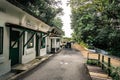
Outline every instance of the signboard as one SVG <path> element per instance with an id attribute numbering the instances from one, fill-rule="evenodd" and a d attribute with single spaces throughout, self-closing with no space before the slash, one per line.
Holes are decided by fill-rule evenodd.
<path id="1" fill-rule="evenodd" d="M 26 23 L 26 27 L 31 29 L 35 30 L 39 29 L 37 27 L 37 25 L 33 24 L 34 23 L 29 20 L 27 20 Z"/>

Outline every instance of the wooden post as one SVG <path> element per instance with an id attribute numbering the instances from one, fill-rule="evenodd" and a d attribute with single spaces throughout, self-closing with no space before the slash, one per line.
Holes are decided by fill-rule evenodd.
<path id="1" fill-rule="evenodd" d="M 89 51 L 87 54 L 87 60 L 89 60 Z"/>
<path id="2" fill-rule="evenodd" d="M 98 54 L 98 65 L 100 65 L 100 54 Z"/>
<path id="3" fill-rule="evenodd" d="M 108 57 L 108 75 L 109 77 L 111 73 L 110 69 L 111 65 L 111 58 Z"/>
<path id="4" fill-rule="evenodd" d="M 102 55 L 102 69 L 104 69 L 104 55 Z"/>

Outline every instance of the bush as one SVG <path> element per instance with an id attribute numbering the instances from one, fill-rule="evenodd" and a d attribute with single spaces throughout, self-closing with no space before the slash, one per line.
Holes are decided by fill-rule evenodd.
<path id="1" fill-rule="evenodd" d="M 120 67 L 116 67 L 118 68 L 112 68 L 111 71 L 111 76 L 113 79 L 114 80 L 120 80 Z"/>
<path id="2" fill-rule="evenodd" d="M 87 62 L 87 64 L 92 65 L 98 66 L 98 60 L 92 59 L 88 59 Z"/>
<path id="3" fill-rule="evenodd" d="M 88 48 L 88 45 L 82 41 L 80 43 L 81 46 Z"/>

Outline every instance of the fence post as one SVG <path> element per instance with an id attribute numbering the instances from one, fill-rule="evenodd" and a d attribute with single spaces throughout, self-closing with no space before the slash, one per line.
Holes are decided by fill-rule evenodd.
<path id="1" fill-rule="evenodd" d="M 102 69 L 104 69 L 104 55 L 102 55 Z"/>
<path id="2" fill-rule="evenodd" d="M 87 54 L 87 60 L 89 60 L 89 51 Z"/>
<path id="3" fill-rule="evenodd" d="M 108 57 L 108 75 L 109 77 L 111 73 L 110 69 L 111 65 L 111 58 Z"/>
<path id="4" fill-rule="evenodd" d="M 100 65 L 100 54 L 98 54 L 98 65 Z"/>

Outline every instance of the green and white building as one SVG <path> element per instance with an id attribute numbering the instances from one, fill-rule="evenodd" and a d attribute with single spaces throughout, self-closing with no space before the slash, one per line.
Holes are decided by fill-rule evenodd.
<path id="1" fill-rule="evenodd" d="M 60 36 L 61 32 L 55 28 L 51 30 L 51 27 L 36 17 L 30 14 L 23 8 L 21 8 L 6 0 L 0 0 L 0 76 L 10 71 L 12 67 L 18 64 L 24 64 L 29 62 L 40 56 L 43 56 L 47 54 L 47 52 L 52 52 L 52 48 L 55 48 L 55 53 L 59 47 L 60 49 Z M 57 33 L 59 36 L 54 35 Z M 57 31 L 55 33 L 53 30 L 55 30 Z M 51 34 L 55 34 L 53 35 Z M 51 41 L 53 42 L 50 42 Z"/>

